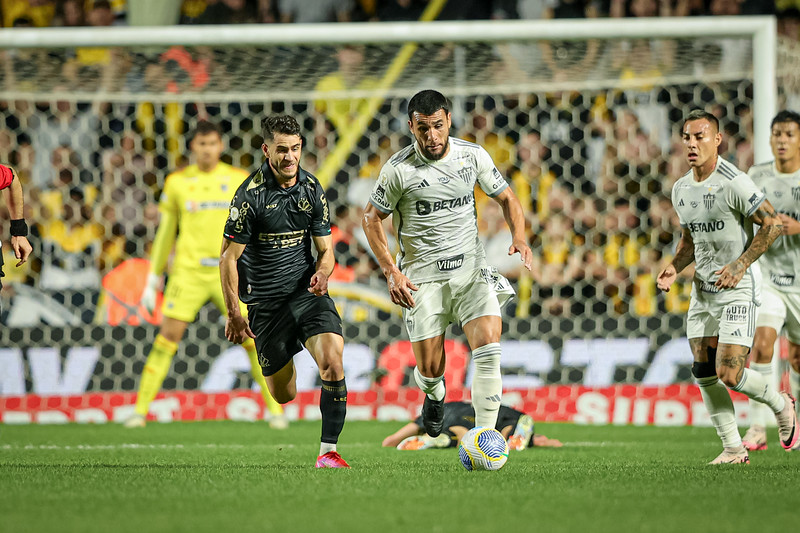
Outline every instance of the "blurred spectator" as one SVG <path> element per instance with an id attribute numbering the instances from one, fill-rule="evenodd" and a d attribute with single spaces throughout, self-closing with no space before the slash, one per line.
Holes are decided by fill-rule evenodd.
<path id="1" fill-rule="evenodd" d="M 639 124 L 651 142 L 655 143 L 664 152 L 668 151 L 671 125 L 666 104 L 669 100 L 669 93 L 662 88 L 663 76 L 672 70 L 672 48 L 665 45 L 663 41 L 659 43 L 644 39 L 619 42 L 619 49 L 614 53 L 612 67 L 619 70 L 619 77 L 623 82 L 621 90 L 616 94 L 615 105 L 624 105 L 636 114 Z"/>
<path id="2" fill-rule="evenodd" d="M 794 41 L 800 40 L 800 8 L 796 7 L 789 7 L 778 12 L 778 34 Z"/>
<path id="3" fill-rule="evenodd" d="M 321 78 L 316 86 L 316 91 L 331 95 L 314 101 L 315 110 L 325 116 L 339 134 L 352 125 L 358 116 L 365 111 L 368 104 L 368 98 L 348 98 L 343 93 L 349 90 L 360 90 L 367 91 L 377 88 L 378 81 L 364 65 L 365 51 L 363 47 L 346 45 L 339 48 L 336 52 L 337 70 Z"/>
<path id="4" fill-rule="evenodd" d="M 80 168 L 87 169 L 93 168 L 93 160 L 99 150 L 100 110 L 98 105 L 81 105 L 65 100 L 58 100 L 53 105 L 41 104 L 37 105 L 38 112 L 31 116 L 29 122 L 29 131 L 35 153 L 35 158 L 32 179 L 33 185 L 44 186 L 55 179 L 52 165 L 54 152 L 61 147 L 67 147 L 71 152 L 69 161 Z M 56 91 L 65 92 L 63 88 Z"/>
<path id="5" fill-rule="evenodd" d="M 0 3 L 0 12 L 2 12 L 3 25 L 6 27 L 12 27 L 17 19 L 25 19 L 30 20 L 32 25 L 36 27 L 47 27 L 52 25 L 56 9 L 56 2 L 53 0 L 2 0 Z"/>
<path id="6" fill-rule="evenodd" d="M 284 23 L 294 22 L 299 23 L 349 22 L 352 18 L 352 12 L 355 7 L 354 0 L 314 0 L 312 3 L 304 0 L 277 0 L 280 17 L 280 21 Z"/>
<path id="7" fill-rule="evenodd" d="M 555 81 L 562 81 L 586 78 L 590 70 L 594 68 L 600 48 L 597 40 L 591 39 L 583 41 L 546 41 L 541 44 L 543 59 Z M 543 19 L 566 19 L 597 18 L 600 13 L 600 0 L 555 0 L 552 4 L 545 8 L 543 15 Z"/>
<path id="8" fill-rule="evenodd" d="M 63 54 L 57 50 L 45 50 L 41 48 L 0 49 L 0 61 L 2 61 L 5 87 L 10 90 L 15 91 L 32 92 L 50 84 L 50 80 L 56 79 L 62 68 L 63 60 Z M 32 20 L 25 15 L 13 20 L 12 26 L 16 28 L 29 28 L 34 26 Z"/>
<path id="9" fill-rule="evenodd" d="M 98 289 L 100 285 L 99 261 L 105 229 L 97 222 L 92 222 L 93 218 L 91 208 L 84 204 L 82 192 L 74 188 L 70 193 L 70 199 L 63 207 L 63 220 L 52 220 L 41 225 L 40 230 L 42 250 L 41 255 L 42 265 L 39 280 L 39 287 L 48 290 L 80 289 Z"/>
<path id="10" fill-rule="evenodd" d="M 419 20 L 425 8 L 425 3 L 421 0 L 377 0 L 376 13 L 377 19 L 383 22 L 414 21 Z"/>
<path id="11" fill-rule="evenodd" d="M 85 3 L 81 0 L 64 0 L 58 3 L 55 18 L 53 22 L 53 26 L 74 27 L 78 27 L 86 25 L 86 17 L 84 9 Z"/>
<path id="12" fill-rule="evenodd" d="M 245 0 L 225 0 L 209 1 L 207 0 L 205 9 L 196 17 L 195 24 L 239 24 L 252 23 L 256 22 L 258 13 L 257 7 L 252 3 Z"/>

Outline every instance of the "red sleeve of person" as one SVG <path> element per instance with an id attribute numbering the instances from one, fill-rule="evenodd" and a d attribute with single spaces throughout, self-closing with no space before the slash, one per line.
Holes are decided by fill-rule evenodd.
<path id="1" fill-rule="evenodd" d="M 13 174 L 12 170 L 8 167 L 4 165 L 0 164 L 0 190 L 4 189 L 11 185 L 13 178 Z"/>

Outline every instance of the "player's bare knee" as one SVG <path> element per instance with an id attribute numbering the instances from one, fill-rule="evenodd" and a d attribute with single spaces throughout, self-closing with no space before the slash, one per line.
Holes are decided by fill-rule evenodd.
<path id="1" fill-rule="evenodd" d="M 341 355 L 334 355 L 327 357 L 320 357 L 318 362 L 319 366 L 319 372 L 321 379 L 329 381 L 337 381 L 344 378 L 344 369 Z"/>
<path id="2" fill-rule="evenodd" d="M 770 342 L 765 338 L 757 336 L 753 344 L 753 348 L 751 354 L 751 362 L 754 363 L 763 364 L 770 363 L 773 357 L 774 347 L 774 342 Z"/>
<path id="3" fill-rule="evenodd" d="M 295 399 L 297 392 L 296 387 L 292 386 L 283 389 L 270 391 L 274 399 L 280 404 L 285 404 Z"/>

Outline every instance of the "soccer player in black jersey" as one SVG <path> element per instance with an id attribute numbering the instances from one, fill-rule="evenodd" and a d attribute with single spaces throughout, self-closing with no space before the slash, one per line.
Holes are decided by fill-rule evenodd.
<path id="1" fill-rule="evenodd" d="M 315 177 L 299 167 L 302 145 L 299 124 L 292 116 L 269 116 L 262 121 L 264 142 L 261 147 L 267 159 L 236 191 L 225 228 L 220 261 L 221 281 L 228 314 L 225 332 L 231 342 L 240 343 L 248 337 L 254 338 L 263 374 L 273 397 L 283 405 L 296 397 L 296 373 L 292 357 L 305 346 L 316 361 L 322 381 L 320 403 L 322 430 L 320 453 L 316 463 L 317 468 L 350 468 L 335 448 L 345 420 L 347 393 L 342 360 L 343 344 L 341 320 L 327 291 L 328 279 L 334 268 L 334 260 L 328 206 L 323 189 Z M 249 318 L 243 317 L 239 310 L 239 298 L 248 305 Z M 316 261 L 312 253 L 312 242 L 317 252 Z"/>
<path id="2" fill-rule="evenodd" d="M 445 402 L 444 407 L 443 430 L 439 436 L 431 437 L 425 434 L 424 424 L 421 416 L 385 438 L 382 444 L 385 447 L 396 447 L 401 450 L 420 450 L 425 449 L 455 447 L 467 431 L 475 426 L 475 410 L 469 402 Z M 534 434 L 534 419 L 521 411 L 501 405 L 495 427 L 507 440 L 511 449 L 520 450 L 530 447 L 562 447 L 562 443 L 556 439 L 551 439 L 543 435 Z"/>

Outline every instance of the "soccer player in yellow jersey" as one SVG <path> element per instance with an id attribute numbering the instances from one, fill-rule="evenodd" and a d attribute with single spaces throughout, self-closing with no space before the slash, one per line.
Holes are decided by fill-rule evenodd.
<path id="1" fill-rule="evenodd" d="M 225 314 L 226 310 L 221 287 L 219 266 L 220 246 L 215 236 L 223 232 L 233 194 L 248 175 L 247 171 L 220 162 L 223 146 L 221 133 L 217 126 L 207 121 L 200 121 L 192 134 L 190 148 L 196 163 L 167 176 L 159 207 L 161 217 L 150 255 L 150 272 L 141 300 L 142 305 L 152 313 L 156 306 L 156 296 L 169 255 L 174 245 L 175 254 L 162 305 L 163 322 L 149 354 L 141 376 L 134 415 L 125 422 L 125 427 L 143 427 L 151 403 L 157 394 L 168 372 L 173 357 L 189 323 L 193 321 L 201 307 L 210 300 Z M 248 353 L 254 379 L 260 386 L 263 398 L 271 414 L 270 426 L 280 429 L 285 428 L 287 424 L 282 408 L 270 395 L 257 358 L 254 339 L 247 339 L 242 345 Z M 242 305 L 242 312 L 246 314 L 246 306 Z"/>

